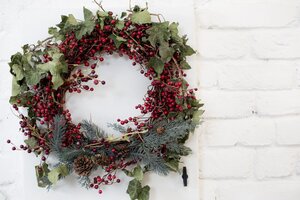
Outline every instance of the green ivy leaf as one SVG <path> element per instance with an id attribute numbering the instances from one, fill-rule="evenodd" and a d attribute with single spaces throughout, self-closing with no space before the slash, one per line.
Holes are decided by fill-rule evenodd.
<path id="1" fill-rule="evenodd" d="M 143 171 L 140 165 L 138 165 L 134 168 L 133 173 L 133 175 L 135 178 L 136 179 L 139 181 L 142 181 L 143 177 Z"/>
<path id="2" fill-rule="evenodd" d="M 196 53 L 194 49 L 188 45 L 185 45 L 180 49 L 183 56 L 190 56 Z"/>
<path id="3" fill-rule="evenodd" d="M 52 49 L 49 53 L 52 58 L 52 61 L 42 64 L 37 65 L 37 69 L 38 69 L 43 73 L 50 72 L 52 76 L 53 89 L 55 89 L 55 90 L 65 82 L 60 74 L 67 73 L 68 69 L 67 65 L 64 60 L 63 54 L 61 53 L 56 49 Z"/>
<path id="4" fill-rule="evenodd" d="M 51 27 L 48 29 L 48 33 L 53 36 L 56 40 L 63 40 L 64 36 L 65 35 L 61 35 L 56 27 Z"/>
<path id="5" fill-rule="evenodd" d="M 178 30 L 178 26 L 179 24 L 174 22 L 170 24 L 169 29 L 171 33 L 171 37 L 177 44 L 182 45 L 183 45 L 183 39 L 178 35 L 179 31 Z"/>
<path id="6" fill-rule="evenodd" d="M 184 60 L 180 62 L 180 65 L 181 69 L 191 69 L 191 66 Z"/>
<path id="7" fill-rule="evenodd" d="M 163 72 L 164 67 L 164 63 L 161 59 L 154 57 L 150 58 L 150 59 L 148 63 L 148 67 L 153 67 L 156 73 L 159 75 Z"/>
<path id="8" fill-rule="evenodd" d="M 124 21 L 119 20 L 116 24 L 116 28 L 120 30 L 122 30 L 124 27 Z"/>
<path id="9" fill-rule="evenodd" d="M 54 169 L 52 170 L 48 173 L 48 177 L 49 181 L 53 184 L 58 183 L 56 182 L 60 179 L 59 178 L 67 176 L 69 173 L 69 171 L 66 165 L 62 164 L 60 165 Z"/>
<path id="10" fill-rule="evenodd" d="M 33 95 L 34 97 L 33 93 L 29 92 L 24 92 L 26 93 L 22 93 L 15 96 L 11 96 L 9 102 L 11 104 L 17 104 L 21 106 L 26 106 L 24 107 L 28 106 L 27 103 L 28 100 L 32 100 Z M 18 100 L 22 101 L 18 103 L 17 100 Z"/>
<path id="11" fill-rule="evenodd" d="M 126 40 L 127 42 L 127 40 L 119 36 L 117 36 L 113 34 L 112 34 L 108 37 L 111 38 L 113 40 L 116 47 L 119 48 L 121 44 L 125 42 Z"/>
<path id="12" fill-rule="evenodd" d="M 70 26 L 74 26 L 78 25 L 78 23 L 75 17 L 73 16 L 75 15 L 70 14 L 69 15 L 66 21 L 66 25 Z"/>
<path id="13" fill-rule="evenodd" d="M 84 17 L 85 21 L 80 24 L 80 28 L 76 33 L 76 37 L 77 39 L 81 39 L 84 35 L 88 33 L 89 35 L 94 29 L 95 25 L 95 21 L 93 19 L 94 17 L 92 12 L 84 7 L 83 9 Z"/>
<path id="14" fill-rule="evenodd" d="M 42 78 L 42 74 L 45 73 L 39 69 L 32 69 L 25 71 L 26 84 L 27 83 L 29 85 L 35 85 L 39 83 Z"/>
<path id="15" fill-rule="evenodd" d="M 149 195 L 150 191 L 150 187 L 147 185 L 148 186 L 144 186 L 141 190 L 138 196 L 138 200 L 149 200 L 150 193 Z"/>
<path id="16" fill-rule="evenodd" d="M 17 79 L 14 75 L 13 77 L 12 82 L 12 96 L 16 96 L 17 95 L 21 92 L 21 88 L 17 81 Z"/>
<path id="17" fill-rule="evenodd" d="M 122 12 L 121 14 L 121 18 L 123 18 L 128 14 L 126 12 Z"/>
<path id="18" fill-rule="evenodd" d="M 104 18 L 109 16 L 110 15 L 106 12 L 102 11 L 98 11 L 97 13 L 99 17 L 100 17 Z"/>
<path id="19" fill-rule="evenodd" d="M 179 168 L 179 160 L 177 159 L 170 159 L 165 163 L 169 168 L 169 169 L 173 171 L 178 172 Z"/>
<path id="20" fill-rule="evenodd" d="M 17 75 L 16 76 L 17 81 L 22 80 L 24 77 L 24 72 L 22 68 L 23 67 L 17 64 L 14 64 L 12 67 L 13 72 Z"/>
<path id="21" fill-rule="evenodd" d="M 47 176 L 50 170 L 48 169 L 48 165 L 45 163 L 44 162 L 42 166 L 35 166 L 36 175 L 37 179 L 38 186 L 43 188 L 49 186 L 51 184 L 48 179 Z"/>
<path id="22" fill-rule="evenodd" d="M 83 6 L 84 19 L 87 20 L 92 20 L 94 16 L 93 15 L 92 11 L 91 11 L 88 9 L 84 7 Z"/>
<path id="23" fill-rule="evenodd" d="M 173 48 L 169 47 L 168 43 L 165 43 L 159 47 L 159 54 L 163 62 L 169 62 L 173 56 L 173 55 L 175 51 Z"/>
<path id="24" fill-rule="evenodd" d="M 138 199 L 139 195 L 140 192 L 142 188 L 141 183 L 141 182 L 136 179 L 134 179 L 130 181 L 126 192 L 128 193 L 131 199 L 131 200 L 135 200 Z"/>
<path id="25" fill-rule="evenodd" d="M 123 170 L 123 171 L 126 175 L 130 177 L 134 177 L 136 179 L 140 181 L 142 181 L 143 177 L 143 170 L 141 166 L 139 165 L 138 165 L 131 171 L 124 169 Z"/>
<path id="26" fill-rule="evenodd" d="M 32 138 L 29 138 L 25 140 L 24 141 L 26 145 L 27 145 L 31 148 L 35 148 L 38 144 L 35 138 L 34 137 L 30 137 Z"/>
<path id="27" fill-rule="evenodd" d="M 147 9 L 144 9 L 144 10 L 136 12 L 133 12 L 131 18 L 131 19 L 133 23 L 142 24 L 151 23 L 151 16 Z"/>
<path id="28" fill-rule="evenodd" d="M 170 38 L 171 34 L 168 29 L 169 23 L 170 22 L 162 22 L 164 23 L 159 23 L 153 24 L 153 26 L 147 30 L 146 29 L 146 33 L 149 35 L 148 39 L 150 43 L 155 48 L 157 43 L 161 44 L 168 43 L 168 42 Z"/>
<path id="29" fill-rule="evenodd" d="M 200 124 L 201 117 L 204 112 L 204 110 L 198 110 L 193 113 L 193 117 L 192 120 L 193 124 L 198 125 Z"/>

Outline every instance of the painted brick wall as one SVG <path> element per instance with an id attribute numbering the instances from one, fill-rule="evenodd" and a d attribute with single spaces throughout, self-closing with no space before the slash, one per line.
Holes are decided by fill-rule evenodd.
<path id="1" fill-rule="evenodd" d="M 199 163 L 200 195 L 202 200 L 300 200 L 300 45 L 300 0 L 194 0 L 198 37 L 199 78 L 200 96 L 205 103 L 205 121 L 200 129 Z M 20 37 L 19 27 L 25 24 L 29 27 L 31 23 L 23 21 L 22 12 L 30 9 L 38 13 L 38 0 L 0 0 L 0 135 L 0 200 L 22 200 L 22 157 L 10 151 L 5 142 L 6 138 L 15 138 L 10 134 L 12 127 L 7 121 L 17 120 L 8 118 L 6 114 L 11 112 L 7 100 L 10 94 L 10 79 L 6 66 L 10 55 L 19 49 L 24 42 Z M 91 1 L 72 1 L 72 8 L 84 5 L 93 6 Z M 45 6 L 51 5 L 51 0 L 43 0 Z M 41 26 L 48 27 L 50 23 Z"/>
<path id="2" fill-rule="evenodd" d="M 299 77 L 300 39 L 299 21 L 300 17 L 300 0 L 295 0 L 199 0 L 194 3 L 197 16 L 197 28 L 199 36 L 200 76 L 201 96 L 205 104 L 205 121 L 200 130 L 201 135 L 200 142 L 200 190 L 202 200 L 300 200 L 300 178 L 299 173 L 300 165 L 300 100 Z"/>

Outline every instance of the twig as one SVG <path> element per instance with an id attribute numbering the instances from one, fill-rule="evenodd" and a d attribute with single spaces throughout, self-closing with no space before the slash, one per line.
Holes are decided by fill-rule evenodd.
<path id="1" fill-rule="evenodd" d="M 129 10 L 132 11 L 131 0 L 129 0 Z"/>
<path id="2" fill-rule="evenodd" d="M 95 4 L 97 4 L 102 11 L 106 12 L 102 5 L 102 1 L 98 2 L 95 0 L 93 0 Z"/>

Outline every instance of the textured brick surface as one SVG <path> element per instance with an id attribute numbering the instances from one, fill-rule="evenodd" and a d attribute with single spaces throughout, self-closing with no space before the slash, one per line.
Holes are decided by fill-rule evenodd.
<path id="1" fill-rule="evenodd" d="M 200 89 L 199 95 L 205 104 L 204 123 L 196 133 L 200 133 L 199 148 L 199 194 L 201 200 L 300 200 L 300 194 L 300 23 L 300 0 L 191 0 L 183 3 L 188 6 L 194 6 L 196 23 L 189 25 L 195 27 L 197 34 L 197 43 L 198 59 L 193 60 L 193 64 L 197 65 L 197 72 L 198 77 L 197 81 Z M 39 39 L 44 38 L 47 34 L 46 28 L 58 22 L 60 13 L 76 13 L 76 17 L 81 15 L 82 6 L 94 7 L 92 1 L 76 1 L 71 4 L 67 1 L 61 1 L 58 7 L 57 1 L 47 0 L 30 0 L 26 1 L 12 0 L 0 0 L 0 136 L 0 200 L 28 200 L 22 198 L 23 182 L 22 154 L 16 155 L 5 142 L 7 138 L 12 138 L 18 143 L 21 138 L 17 136 L 18 127 L 11 126 L 18 123 L 7 103 L 10 95 L 10 76 L 6 66 L 11 54 L 19 50 L 22 44 L 34 42 Z M 173 9 L 172 1 L 156 1 L 150 2 L 150 6 L 159 12 L 164 13 L 166 9 Z M 104 2 L 105 6 L 112 8 L 120 6 L 120 2 L 115 0 Z M 34 27 L 38 27 L 42 31 L 33 33 Z M 185 14 L 178 11 L 178 16 L 174 15 L 174 19 Z M 46 12 L 49 17 L 41 18 Z M 123 6 L 127 8 L 125 1 Z"/>

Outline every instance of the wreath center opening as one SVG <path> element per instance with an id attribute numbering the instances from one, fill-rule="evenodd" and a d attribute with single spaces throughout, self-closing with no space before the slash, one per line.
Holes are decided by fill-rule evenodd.
<path id="1" fill-rule="evenodd" d="M 107 124 L 112 123 L 116 123 L 118 118 L 124 119 L 125 118 L 138 116 L 141 114 L 139 109 L 133 109 L 138 105 L 142 103 L 148 86 L 151 84 L 150 80 L 140 74 L 140 67 L 137 65 L 133 66 L 131 61 L 126 56 L 122 57 L 116 54 L 111 55 L 103 55 L 104 61 L 97 64 L 95 70 L 99 77 L 99 84 L 95 85 L 91 83 L 86 85 L 93 88 L 93 92 L 82 90 L 84 94 L 70 93 L 66 93 L 66 108 L 69 109 L 72 114 L 72 118 L 75 123 L 81 122 L 82 118 L 90 119 L 102 128 L 108 133 L 113 134 L 120 134 L 119 132 L 111 128 L 107 127 Z M 83 73 L 91 71 L 88 68 L 80 67 Z M 103 84 L 100 83 L 104 80 Z"/>

